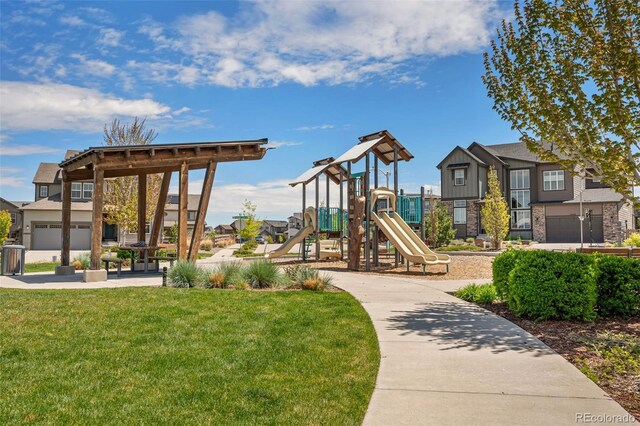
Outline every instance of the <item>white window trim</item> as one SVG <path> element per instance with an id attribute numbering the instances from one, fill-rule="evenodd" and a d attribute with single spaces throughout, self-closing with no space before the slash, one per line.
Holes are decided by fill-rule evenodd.
<path id="1" fill-rule="evenodd" d="M 463 169 L 454 169 L 454 186 L 464 186 L 466 183 L 465 174 L 465 170 Z M 462 175 L 461 177 L 457 176 L 459 171 L 460 173 L 461 171 Z M 458 183 L 458 179 L 459 179 L 463 180 L 461 182 L 463 183 Z"/>
<path id="2" fill-rule="evenodd" d="M 532 222 L 531 211 L 528 209 L 515 209 L 511 211 L 511 223 L 510 225 L 512 230 L 530 230 L 531 228 L 531 220 Z M 517 220 L 514 224 L 514 212 L 517 217 L 519 212 L 527 213 L 529 214 L 529 218 L 528 227 L 518 227 L 517 224 Z"/>
<path id="3" fill-rule="evenodd" d="M 528 189 L 519 189 L 515 190 L 511 190 L 510 195 L 510 209 L 514 210 L 518 210 L 529 209 L 529 205 L 531 201 L 530 194 L 531 191 Z M 516 195 L 516 200 L 520 202 L 520 197 L 517 195 L 522 195 L 522 206 L 520 207 L 514 207 L 513 204 L 514 193 L 518 193 Z M 529 194 L 529 201 L 525 203 L 525 194 Z"/>
<path id="4" fill-rule="evenodd" d="M 39 197 L 44 198 L 44 197 L 48 197 L 49 188 L 48 185 L 40 185 L 39 188 Z M 43 189 L 44 191 L 44 196 L 43 193 Z"/>
<path id="5" fill-rule="evenodd" d="M 93 184 L 94 183 L 86 182 L 82 184 L 82 198 L 85 199 L 91 199 L 93 195 Z M 85 195 L 87 191 L 86 187 L 90 187 L 90 194 L 88 197 Z"/>
<path id="6" fill-rule="evenodd" d="M 564 170 L 550 170 L 548 171 L 543 171 L 543 191 L 561 191 L 565 190 L 565 186 L 564 181 L 565 181 Z"/>
<path id="7" fill-rule="evenodd" d="M 74 199 L 81 199 L 82 197 L 82 183 L 78 182 L 72 182 L 71 185 L 71 198 Z M 79 186 L 79 189 L 74 189 L 74 186 Z M 78 192 L 78 195 L 74 195 L 74 192 Z"/>
<path id="8" fill-rule="evenodd" d="M 531 186 L 530 171 L 529 169 L 518 169 L 510 171 L 510 189 L 530 189 Z M 522 174 L 523 187 L 517 186 L 518 175 Z M 525 174 L 527 177 L 528 185 L 524 185 L 524 180 Z"/>
<path id="9" fill-rule="evenodd" d="M 453 200 L 453 219 L 454 225 L 466 225 L 467 221 L 467 208 L 466 204 L 467 204 L 465 200 Z M 461 211 L 463 212 L 462 217 L 457 219 L 456 213 L 460 213 Z"/>

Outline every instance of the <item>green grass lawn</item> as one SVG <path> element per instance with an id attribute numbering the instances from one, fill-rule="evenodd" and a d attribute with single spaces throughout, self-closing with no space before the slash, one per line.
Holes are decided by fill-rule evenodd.
<path id="1" fill-rule="evenodd" d="M 346 292 L 270 292 L 159 288 L 127 288 L 122 289 L 41 291 L 27 290 L 0 290 L 0 424 L 35 423 L 114 424 L 227 424 L 361 424 L 373 388 L 379 363 L 379 351 L 372 324 L 361 306 Z"/>
<path id="2" fill-rule="evenodd" d="M 25 273 L 39 272 L 43 272 L 54 271 L 56 266 L 61 264 L 58 262 L 36 262 L 34 263 L 25 263 Z"/>

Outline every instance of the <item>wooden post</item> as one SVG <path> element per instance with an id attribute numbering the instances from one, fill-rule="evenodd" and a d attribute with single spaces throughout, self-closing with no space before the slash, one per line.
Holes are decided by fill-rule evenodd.
<path id="1" fill-rule="evenodd" d="M 372 224 L 374 240 L 373 249 L 374 266 L 379 266 L 379 254 L 378 250 L 379 238 L 379 230 L 376 224 Z M 378 189 L 379 167 L 379 161 L 378 157 L 374 154 L 374 188 Z M 375 205 L 371 207 L 375 210 Z"/>
<path id="2" fill-rule="evenodd" d="M 171 179 L 172 172 L 165 172 L 163 176 L 154 217 L 152 225 L 150 238 L 149 241 L 149 245 L 153 247 L 157 246 L 160 233 L 162 232 L 162 225 L 164 221 L 164 211 Z"/>
<path id="3" fill-rule="evenodd" d="M 184 260 L 187 256 L 187 229 L 188 195 L 188 166 L 186 162 L 183 162 L 180 167 L 179 184 L 179 199 L 178 222 L 178 259 Z"/>
<path id="4" fill-rule="evenodd" d="M 94 175 L 93 182 L 94 186 L 93 197 L 92 223 L 91 246 L 91 253 L 90 270 L 100 270 L 101 256 L 103 217 L 103 195 L 104 171 L 99 168 L 94 168 Z"/>
<path id="5" fill-rule="evenodd" d="M 351 173 L 351 163 L 349 160 L 347 163 L 347 209 L 348 213 L 347 228 L 347 253 L 349 257 L 351 254 L 351 241 L 352 239 L 351 232 L 352 234 L 351 225 L 354 219 L 352 216 L 352 211 L 355 207 L 355 193 L 352 182 Z"/>
<path id="6" fill-rule="evenodd" d="M 348 269 L 357 271 L 360 267 L 360 261 L 361 247 L 364 234 L 363 220 L 365 215 L 365 206 L 366 202 L 365 197 L 361 196 L 353 198 L 353 218 L 348 225 L 349 236 L 348 255 Z"/>
<path id="7" fill-rule="evenodd" d="M 344 217 L 343 213 L 344 209 L 343 210 L 344 205 L 343 196 L 343 170 L 342 165 L 339 165 L 340 169 L 339 178 L 340 182 L 339 193 L 340 202 L 339 200 L 339 218 L 338 218 L 340 241 L 339 245 L 340 249 L 340 259 L 343 260 L 344 258 L 344 246 L 343 242 L 344 236 Z"/>
<path id="8" fill-rule="evenodd" d="M 216 169 L 216 163 L 210 162 L 207 167 L 204 180 L 195 223 L 188 256 L 189 260 L 194 262 L 197 258 L 197 256 L 204 231 L 204 226 L 206 214 L 209 202 Z"/>
<path id="9" fill-rule="evenodd" d="M 319 260 L 320 252 L 319 254 L 320 249 L 319 234 L 320 225 L 318 221 L 319 213 L 319 176 L 316 176 L 315 181 L 315 221 L 316 225 L 315 234 L 316 239 L 315 246 L 315 252 L 316 250 L 315 256 L 316 260 Z"/>
<path id="10" fill-rule="evenodd" d="M 305 221 L 306 199 L 306 183 L 302 182 L 302 225 L 303 229 L 306 226 Z M 304 262 L 306 259 L 306 237 L 304 240 L 300 242 L 301 246 L 302 254 L 302 258 Z"/>
<path id="11" fill-rule="evenodd" d="M 69 266 L 70 260 L 70 240 L 71 218 L 71 182 L 68 178 L 67 173 L 63 170 L 62 177 L 63 182 L 62 199 L 62 224 L 61 237 L 62 241 L 61 260 L 61 266 Z"/>
<path id="12" fill-rule="evenodd" d="M 371 268 L 371 249 L 370 245 L 371 241 L 371 218 L 370 211 L 371 207 L 370 202 L 370 154 L 371 153 L 367 152 L 365 158 L 365 185 L 364 189 L 365 195 L 365 261 L 365 271 L 369 272 Z"/>
<path id="13" fill-rule="evenodd" d="M 396 206 L 388 206 L 393 207 L 394 211 L 397 211 L 397 207 L 398 191 L 399 190 L 398 183 L 398 149 L 397 145 L 394 145 L 394 158 L 393 162 L 394 166 L 394 193 L 396 197 Z M 399 265 L 399 254 L 397 250 L 395 250 L 394 265 L 396 269 Z"/>
<path id="14" fill-rule="evenodd" d="M 327 232 L 331 231 L 330 205 L 330 180 L 328 175 L 325 175 L 326 183 L 326 213 L 325 224 L 327 228 Z"/>
<path id="15" fill-rule="evenodd" d="M 137 234 L 138 242 L 142 241 L 146 241 L 146 212 L 147 190 L 147 174 L 138 174 L 138 230 Z"/>

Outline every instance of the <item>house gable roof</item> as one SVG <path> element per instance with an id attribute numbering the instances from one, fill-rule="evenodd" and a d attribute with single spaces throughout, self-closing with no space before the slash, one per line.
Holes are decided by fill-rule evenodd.
<path id="1" fill-rule="evenodd" d="M 496 159 L 498 162 L 504 165 L 508 164 L 501 159 L 500 160 L 499 156 L 496 151 L 490 148 L 475 141 L 467 148 L 471 152 L 472 149 L 477 146 L 477 147 L 481 149 L 489 155 Z"/>
<path id="2" fill-rule="evenodd" d="M 46 183 L 50 184 L 61 183 L 60 168 L 57 163 L 40 163 L 40 164 L 33 179 L 32 183 L 37 184 L 42 184 Z"/>
<path id="3" fill-rule="evenodd" d="M 441 169 L 443 164 L 446 162 L 449 157 L 457 151 L 461 151 L 463 152 L 479 164 L 484 166 L 488 165 L 485 163 L 479 158 L 469 151 L 469 150 L 459 146 L 456 146 L 437 166 L 438 169 Z"/>
<path id="4" fill-rule="evenodd" d="M 539 155 L 530 151 L 527 147 L 525 142 L 517 142 L 513 143 L 490 145 L 481 145 L 488 152 L 497 157 L 513 159 L 536 163 L 547 162 L 542 160 Z"/>

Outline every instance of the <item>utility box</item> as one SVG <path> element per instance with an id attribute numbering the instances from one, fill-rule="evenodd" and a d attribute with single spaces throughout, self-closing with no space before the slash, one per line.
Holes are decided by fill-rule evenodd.
<path id="1" fill-rule="evenodd" d="M 2 247 L 2 258 L 0 272 L 3 275 L 15 275 L 17 274 L 24 275 L 25 253 L 25 246 L 19 245 L 6 245 Z"/>

